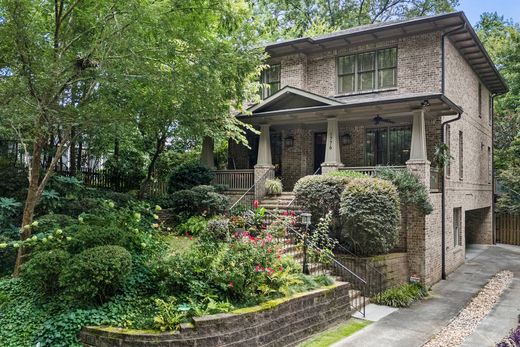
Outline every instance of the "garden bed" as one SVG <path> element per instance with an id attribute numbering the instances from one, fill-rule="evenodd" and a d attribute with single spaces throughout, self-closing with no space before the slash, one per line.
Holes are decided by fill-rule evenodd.
<path id="1" fill-rule="evenodd" d="M 277 299 L 265 302 L 260 305 L 227 313 L 193 318 L 193 323 L 182 324 L 179 331 L 173 332 L 144 331 L 123 329 L 108 327 L 85 327 L 80 334 L 81 343 L 86 347 L 117 346 L 155 346 L 159 347 L 175 345 L 184 346 L 256 346 L 279 345 L 289 346 L 295 345 L 312 335 L 348 318 L 350 310 L 349 287 L 348 283 L 338 283 L 331 286 L 305 293 L 300 293 L 287 298 Z"/>

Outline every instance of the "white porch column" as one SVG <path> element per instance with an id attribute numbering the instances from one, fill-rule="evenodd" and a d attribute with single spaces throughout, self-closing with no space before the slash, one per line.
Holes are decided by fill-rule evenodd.
<path id="1" fill-rule="evenodd" d="M 254 167 L 255 193 L 255 199 L 261 199 L 265 194 L 265 181 L 270 178 L 274 178 L 274 167 L 272 164 L 271 148 L 270 137 L 269 124 L 264 124 L 266 125 L 261 125 L 258 149 L 257 163 Z"/>
<path id="2" fill-rule="evenodd" d="M 206 135 L 203 139 L 201 155 L 200 160 L 201 164 L 202 164 L 212 169 L 215 169 L 214 154 L 214 141 L 211 137 L 207 136 Z"/>
<path id="3" fill-rule="evenodd" d="M 414 111 L 412 129 L 412 134 L 410 156 L 410 160 L 427 160 L 426 141 L 426 137 L 424 107 L 419 110 Z"/>
<path id="4" fill-rule="evenodd" d="M 332 171 L 336 171 L 340 167 L 344 165 L 341 162 L 338 121 L 337 118 L 327 118 L 327 140 L 325 154 L 325 161 L 321 165 L 323 174 Z"/>
<path id="5" fill-rule="evenodd" d="M 410 155 L 410 159 L 406 163 L 408 170 L 418 177 L 428 190 L 430 189 L 430 163 L 427 159 L 426 140 L 425 117 L 425 111 L 423 107 L 419 110 L 415 110 L 413 115 L 412 134 Z"/>

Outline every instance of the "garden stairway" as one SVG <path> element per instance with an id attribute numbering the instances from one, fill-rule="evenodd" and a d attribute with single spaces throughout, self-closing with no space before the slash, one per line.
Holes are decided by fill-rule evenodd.
<path id="1" fill-rule="evenodd" d="M 370 298 L 362 296 L 362 291 L 353 288 L 351 284 L 349 284 L 351 288 L 349 291 L 349 296 L 351 305 L 350 310 L 352 315 L 356 312 L 361 312 L 365 306 L 369 304 Z M 333 272 L 322 264 L 318 262 L 309 262 L 307 266 L 310 274 L 313 275 L 326 275 L 332 278 L 338 282 L 349 282 L 346 279 L 333 273 Z M 284 253 L 291 256 L 299 263 L 303 266 L 303 252 L 301 248 L 296 245 L 292 244 L 287 244 L 283 247 Z"/>
<path id="2" fill-rule="evenodd" d="M 261 206 L 272 212 L 277 211 L 287 211 L 287 210 L 291 211 L 300 212 L 300 207 L 296 205 L 294 200 L 295 196 L 293 192 L 282 192 L 282 194 L 277 196 L 267 196 L 263 198 L 260 202 L 260 206 Z"/>

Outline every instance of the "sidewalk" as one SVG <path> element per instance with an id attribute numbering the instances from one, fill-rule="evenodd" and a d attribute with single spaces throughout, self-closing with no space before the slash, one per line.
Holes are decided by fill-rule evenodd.
<path id="1" fill-rule="evenodd" d="M 372 324 L 353 335 L 333 345 L 333 347 L 392 347 L 420 347 L 442 328 L 447 325 L 486 283 L 495 273 L 501 270 L 509 270 L 514 272 L 515 278 L 513 285 L 502 295 L 501 300 L 493 310 L 481 323 L 475 332 L 466 339 L 467 346 L 491 346 L 508 333 L 515 325 L 520 307 L 520 247 L 503 246 L 499 245 L 486 248 L 481 247 L 470 250 L 467 262 L 449 276 L 448 280 L 440 282 L 433 286 L 431 294 L 428 298 L 408 308 L 401 309 Z"/>

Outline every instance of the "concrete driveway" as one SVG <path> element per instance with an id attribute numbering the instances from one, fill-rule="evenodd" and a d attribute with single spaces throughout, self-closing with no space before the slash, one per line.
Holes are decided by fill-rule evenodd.
<path id="1" fill-rule="evenodd" d="M 393 347 L 420 347 L 454 318 L 458 313 L 497 272 L 503 270 L 511 270 L 514 274 L 513 284 L 501 297 L 499 302 L 487 316 L 483 319 L 475 332 L 466 338 L 464 346 L 493 346 L 511 330 L 517 323 L 520 312 L 520 247 L 501 245 L 494 246 L 474 246 L 467 251 L 466 263 L 450 275 L 446 281 L 442 281 L 433 286 L 431 294 L 428 298 L 407 308 L 401 309 L 372 324 L 355 334 L 333 345 L 335 347 Z"/>

